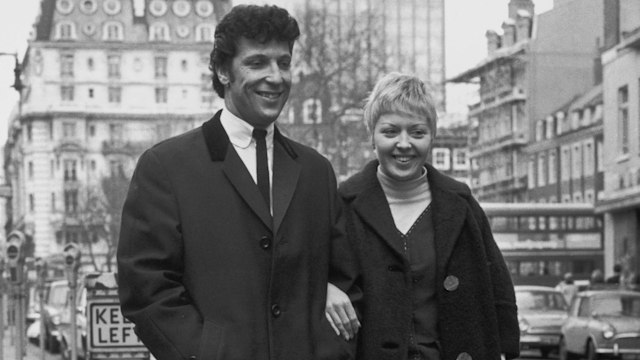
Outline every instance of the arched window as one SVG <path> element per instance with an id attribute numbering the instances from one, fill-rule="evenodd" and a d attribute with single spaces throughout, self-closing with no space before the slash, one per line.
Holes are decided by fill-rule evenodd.
<path id="1" fill-rule="evenodd" d="M 169 26 L 165 23 L 155 23 L 150 25 L 149 30 L 149 41 L 170 41 Z"/>
<path id="2" fill-rule="evenodd" d="M 61 21 L 56 26 L 56 32 L 55 34 L 56 40 L 76 40 L 76 31 L 75 24 L 70 21 Z"/>
<path id="3" fill-rule="evenodd" d="M 199 42 L 213 42 L 214 38 L 214 34 L 215 28 L 212 24 L 199 24 L 196 28 L 196 40 Z"/>
<path id="4" fill-rule="evenodd" d="M 104 24 L 103 29 L 103 40 L 108 41 L 122 41 L 124 36 L 123 26 L 120 22 L 114 21 L 109 21 Z"/>

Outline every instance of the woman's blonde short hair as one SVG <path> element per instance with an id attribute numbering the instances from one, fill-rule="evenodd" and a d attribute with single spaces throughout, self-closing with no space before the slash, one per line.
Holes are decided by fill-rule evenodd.
<path id="1" fill-rule="evenodd" d="M 431 132 L 432 138 L 435 137 L 437 126 L 437 114 L 432 96 L 426 84 L 416 76 L 404 74 L 396 72 L 392 72 L 381 78 L 375 85 L 364 106 L 364 119 L 368 129 L 372 135 L 378 120 L 382 115 L 392 113 L 399 113 L 424 118 Z"/>

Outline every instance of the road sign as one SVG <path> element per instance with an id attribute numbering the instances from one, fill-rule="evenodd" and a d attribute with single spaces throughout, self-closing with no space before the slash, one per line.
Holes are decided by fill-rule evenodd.
<path id="1" fill-rule="evenodd" d="M 129 321 L 122 315 L 118 298 L 116 277 L 114 273 L 98 273 L 87 275 L 85 282 L 87 290 L 87 348 L 89 355 L 89 359 L 115 358 L 138 359 L 149 359 L 150 355 L 147 349 L 134 332 L 134 324 Z"/>

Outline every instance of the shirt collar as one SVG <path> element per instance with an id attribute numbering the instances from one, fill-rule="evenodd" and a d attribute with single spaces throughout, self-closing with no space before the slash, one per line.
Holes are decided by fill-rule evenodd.
<path id="1" fill-rule="evenodd" d="M 229 140 L 234 146 L 245 149 L 251 145 L 253 139 L 252 134 L 254 127 L 232 113 L 224 105 L 220 118 L 221 123 L 227 133 Z M 268 149 L 273 143 L 274 124 L 272 123 L 266 128 L 267 132 L 266 141 Z"/>

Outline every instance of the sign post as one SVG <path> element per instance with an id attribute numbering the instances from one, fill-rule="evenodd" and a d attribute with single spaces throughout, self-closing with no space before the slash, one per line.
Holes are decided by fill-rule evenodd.
<path id="1" fill-rule="evenodd" d="M 77 301 L 76 299 L 77 291 L 78 269 L 79 271 L 81 253 L 79 247 L 73 243 L 68 243 L 64 248 L 64 258 L 69 288 L 70 313 L 71 329 L 71 360 L 77 360 L 77 350 L 78 346 L 77 339 Z"/>
<path id="2" fill-rule="evenodd" d="M 87 294 L 87 340 L 88 360 L 99 359 L 110 357 L 132 359 L 141 359 L 148 360 L 150 356 L 149 351 L 138 338 L 134 331 L 134 324 L 127 320 L 121 313 L 117 290 L 117 281 L 115 273 L 96 273 L 87 275 L 85 279 Z"/>
<path id="3" fill-rule="evenodd" d="M 40 318 L 39 344 L 40 350 L 40 359 L 43 360 L 45 359 L 45 328 L 44 319 L 41 317 L 44 312 L 45 283 L 47 274 L 47 264 L 45 260 L 41 258 L 37 258 L 35 262 L 36 273 L 37 279 L 37 283 L 36 287 L 38 299 Z"/>
<path id="4" fill-rule="evenodd" d="M 10 233 L 7 238 L 6 255 L 6 260 L 9 273 L 9 279 L 14 288 L 14 306 L 16 309 L 14 316 L 14 321 L 16 328 L 16 336 L 17 340 L 16 351 L 16 359 L 20 360 L 23 359 L 26 348 L 25 337 L 25 313 L 23 297 L 23 286 L 25 278 L 24 268 L 25 258 L 24 250 L 25 238 L 24 234 L 17 230 Z"/>

